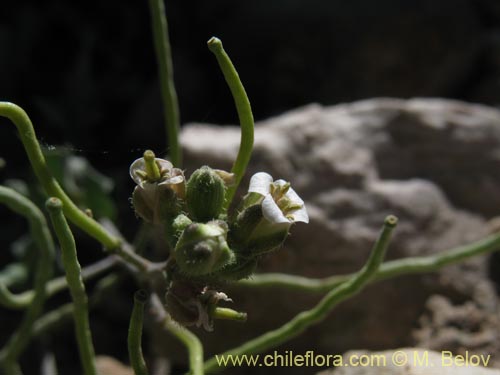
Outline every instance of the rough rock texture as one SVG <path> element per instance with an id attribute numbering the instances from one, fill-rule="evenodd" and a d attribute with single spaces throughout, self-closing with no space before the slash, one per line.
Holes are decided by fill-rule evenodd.
<path id="1" fill-rule="evenodd" d="M 465 366 L 460 364 L 465 363 L 460 361 L 453 365 L 450 365 L 451 358 L 447 355 L 444 360 L 441 353 L 415 348 L 406 348 L 380 352 L 354 351 L 349 351 L 343 355 L 343 363 L 347 363 L 350 358 L 355 358 L 356 364 L 359 358 L 366 358 L 365 360 L 373 358 L 375 363 L 385 364 L 377 367 L 370 366 L 356 367 L 340 367 L 334 370 L 330 370 L 318 373 L 318 375 L 500 375 L 500 370 L 492 369 L 476 365 L 471 365 Z M 409 360 L 407 365 L 401 365 L 400 361 L 405 359 Z M 476 357 L 471 363 L 477 364 Z M 427 359 L 420 362 L 418 362 L 423 359 Z"/>
<path id="2" fill-rule="evenodd" d="M 463 356 L 467 350 L 470 354 L 500 353 L 500 347 L 499 334 L 500 318 L 496 301 L 491 299 L 491 291 L 485 289 L 482 293 L 478 288 L 478 294 L 473 297 L 473 301 L 467 301 L 462 304 L 454 305 L 445 297 L 436 295 L 429 298 L 426 304 L 427 310 L 420 320 L 421 328 L 414 333 L 415 338 L 422 347 L 439 350 L 445 348 Z M 498 355 L 490 362 L 492 366 L 500 367 L 500 359 Z M 482 288 L 488 288 L 485 282 Z"/>
<path id="3" fill-rule="evenodd" d="M 259 265 L 260 272 L 275 271 L 314 277 L 323 277 L 357 270 L 366 259 L 385 216 L 392 213 L 401 219 L 389 251 L 389 258 L 430 254 L 479 239 L 487 232 L 485 219 L 500 213 L 500 112 L 481 106 L 442 100 L 420 99 L 410 100 L 376 99 L 332 107 L 311 105 L 257 124 L 255 147 L 249 172 L 241 185 L 245 188 L 252 173 L 263 170 L 292 182 L 293 187 L 306 201 L 311 220 L 309 225 L 295 225 L 284 249 L 272 254 Z M 436 349 L 446 349 L 450 342 L 439 333 L 447 327 L 448 321 L 436 318 L 431 302 L 425 319 L 419 320 L 431 295 L 438 295 L 450 305 L 466 305 L 481 312 L 473 316 L 462 314 L 463 324 L 455 327 L 460 331 L 474 325 L 474 333 L 452 349 L 459 351 L 463 347 L 487 348 L 498 361 L 500 354 L 496 341 L 500 332 L 497 317 L 497 296 L 488 275 L 488 257 L 480 257 L 430 275 L 406 276 L 373 285 L 350 301 L 344 303 L 323 323 L 311 328 L 303 335 L 278 349 L 298 352 L 310 350 L 326 353 L 341 353 L 352 348 L 385 349 L 422 343 Z M 208 354 L 221 351 L 279 325 L 302 310 L 311 307 L 320 296 L 276 289 L 251 290 L 234 287 L 230 292 L 235 307 L 249 312 L 249 322 L 241 326 L 231 322 L 218 322 L 214 333 L 202 335 Z M 184 128 L 182 139 L 188 161 L 187 174 L 202 164 L 229 169 L 238 148 L 239 129 L 193 124 Z M 299 369 L 287 368 L 286 373 L 301 373 Z"/>

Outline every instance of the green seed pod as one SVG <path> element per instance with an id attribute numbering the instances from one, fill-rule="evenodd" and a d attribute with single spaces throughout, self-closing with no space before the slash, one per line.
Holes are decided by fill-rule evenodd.
<path id="1" fill-rule="evenodd" d="M 207 166 L 203 166 L 192 174 L 187 184 L 187 205 L 192 217 L 195 221 L 204 222 L 217 218 L 221 212 L 223 206 L 226 188 L 225 183 L 218 173 Z"/>
<path id="2" fill-rule="evenodd" d="M 219 270 L 234 261 L 234 254 L 226 242 L 227 228 L 219 222 L 210 222 L 206 224 L 194 223 L 186 227 L 179 239 L 175 248 L 175 258 L 178 266 L 181 272 L 188 276 L 201 276 L 210 274 Z"/>

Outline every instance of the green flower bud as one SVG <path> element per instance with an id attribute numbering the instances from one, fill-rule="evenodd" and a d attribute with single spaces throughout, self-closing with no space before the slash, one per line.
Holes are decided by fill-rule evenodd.
<path id="1" fill-rule="evenodd" d="M 187 184 L 187 206 L 194 220 L 201 222 L 205 222 L 217 218 L 221 212 L 223 206 L 226 188 L 224 181 L 217 172 L 207 166 L 203 166 L 192 174 Z"/>
<path id="2" fill-rule="evenodd" d="M 183 214 L 179 214 L 174 220 L 172 224 L 172 227 L 174 231 L 175 236 L 178 238 L 187 227 L 191 224 L 192 224 L 192 220 L 187 217 L 187 216 Z"/>
<path id="3" fill-rule="evenodd" d="M 214 221 L 206 224 L 194 223 L 186 227 L 179 239 L 175 248 L 174 256 L 180 271 L 186 275 L 191 276 L 201 276 L 210 274 L 219 270 L 234 261 L 234 254 L 226 242 L 227 230 L 227 226 L 222 222 Z"/>

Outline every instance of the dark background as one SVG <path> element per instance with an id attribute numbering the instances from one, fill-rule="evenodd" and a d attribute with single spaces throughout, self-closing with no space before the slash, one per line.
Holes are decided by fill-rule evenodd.
<path id="1" fill-rule="evenodd" d="M 327 0 L 187 1 L 173 0 L 167 2 L 174 60 L 175 74 L 183 123 L 194 121 L 221 123 L 234 123 L 238 120 L 228 91 L 215 60 L 204 44 L 213 35 L 220 37 L 238 70 L 250 97 L 257 121 L 312 101 L 327 105 L 380 96 L 404 97 L 437 96 L 496 105 L 500 102 L 500 2 L 493 0 Z M 32 118 L 39 136 L 46 144 L 71 145 L 104 169 L 125 164 L 147 146 L 159 152 L 166 150 L 156 66 L 152 44 L 147 1 L 66 1 L 62 0 L 30 1 L 3 2 L 0 17 L 0 99 L 14 102 L 25 108 Z M 3 157 L 23 154 L 3 128 L 0 134 Z"/>
<path id="2" fill-rule="evenodd" d="M 237 123 L 237 118 L 230 94 L 213 56 L 206 47 L 206 41 L 214 35 L 220 38 L 238 70 L 252 103 L 256 121 L 311 102 L 327 105 L 381 96 L 408 98 L 418 96 L 438 96 L 499 106 L 500 100 L 500 2 L 496 0 L 319 0 L 190 1 L 172 0 L 167 2 L 176 84 L 180 101 L 182 122 Z M 2 1 L 0 9 L 0 99 L 15 102 L 28 111 L 42 144 L 65 148 L 87 158 L 116 182 L 113 198 L 120 203 L 118 221 L 128 238 L 136 231 L 136 221 L 127 201 L 134 185 L 128 176 L 128 165 L 148 147 L 163 155 L 167 150 L 147 1 L 103 1 Z M 96 340 L 97 352 L 111 354 L 125 361 L 124 343 L 130 304 L 109 304 L 95 313 L 93 323 L 101 334 Z M 26 157 L 13 127 L 4 119 L 0 119 L 0 155 L 8 164 L 0 173 L 1 179 L 17 177 L 33 181 Z M 24 232 L 23 221 L 9 217 L 10 224 L 1 231 L 4 246 Z M 103 256 L 93 242 L 80 238 L 78 242 L 82 252 L 82 262 L 87 263 Z M 61 365 L 68 370 L 78 360 L 74 349 Z M 69 331 L 52 339 L 61 347 L 73 337 Z M 17 316 L 9 313 L 1 316 L 2 322 L 16 322 Z M 131 295 L 127 289 L 123 295 L 117 294 L 115 300 L 124 301 Z M 111 335 L 105 329 L 111 320 L 116 324 Z"/>

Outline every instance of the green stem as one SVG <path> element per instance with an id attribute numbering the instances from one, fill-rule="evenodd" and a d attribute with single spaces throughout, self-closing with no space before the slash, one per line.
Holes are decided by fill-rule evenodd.
<path id="1" fill-rule="evenodd" d="M 224 206 L 225 210 L 229 208 L 235 193 L 245 173 L 248 164 L 250 160 L 254 141 L 254 121 L 251 106 L 245 90 L 237 72 L 229 57 L 223 48 L 222 43 L 218 38 L 212 37 L 208 42 L 208 47 L 215 55 L 221 70 L 229 87 L 234 100 L 240 122 L 241 132 L 240 146 L 237 157 L 234 163 L 231 171 L 235 176 L 235 184 L 229 187 L 226 193 L 226 198 Z"/>
<path id="2" fill-rule="evenodd" d="M 143 323 L 144 307 L 148 297 L 147 291 L 139 290 L 134 294 L 134 303 L 129 327 L 128 338 L 128 351 L 131 365 L 136 375 L 148 375 L 148 370 L 142 352 L 142 333 Z"/>
<path id="3" fill-rule="evenodd" d="M 0 273 L 0 282 L 7 286 L 18 285 L 24 283 L 28 280 L 28 272 L 29 272 L 24 264 L 20 262 L 12 263 L 6 266 Z"/>
<path id="4" fill-rule="evenodd" d="M 385 220 L 384 225 L 378 239 L 375 244 L 368 260 L 364 267 L 352 277 L 331 291 L 312 309 L 301 312 L 288 322 L 279 328 L 266 333 L 238 347 L 218 355 L 218 357 L 237 356 L 245 354 L 256 354 L 277 346 L 295 337 L 304 331 L 309 327 L 321 321 L 328 316 L 328 315 L 336 305 L 357 293 L 363 289 L 375 275 L 383 260 L 391 238 L 391 234 L 397 223 L 397 219 L 393 216 L 388 216 Z M 219 366 L 216 358 L 212 358 L 205 363 L 205 372 L 218 372 L 225 369 Z"/>
<path id="5" fill-rule="evenodd" d="M 153 37 L 157 61 L 161 93 L 163 100 L 163 106 L 165 122 L 167 131 L 171 162 L 175 167 L 182 168 L 182 151 L 179 144 L 180 114 L 178 102 L 173 75 L 173 68 L 169 38 L 167 21 L 165 9 L 164 0 L 149 0 L 149 4 L 152 20 Z"/>
<path id="6" fill-rule="evenodd" d="M 46 296 L 45 285 L 52 275 L 53 269 L 54 245 L 45 218 L 40 210 L 28 199 L 11 189 L 0 186 L 0 203 L 7 206 L 13 211 L 25 217 L 29 222 L 31 234 L 37 246 L 41 253 L 38 257 L 34 280 L 34 296 L 30 305 L 25 312 L 23 320 L 20 326 L 0 352 L 0 364 L 5 368 L 7 373 L 13 373 L 12 370 L 18 368 L 17 362 L 20 355 L 26 347 L 30 339 L 32 332 L 35 320 L 41 313 Z M 14 374 L 18 373 L 17 369 Z"/>
<path id="7" fill-rule="evenodd" d="M 83 281 L 88 281 L 93 279 L 99 276 L 113 268 L 117 263 L 117 258 L 114 256 L 109 256 L 103 259 L 85 267 L 81 270 L 81 274 Z M 65 290 L 68 286 L 68 284 L 65 277 L 59 277 L 52 280 L 47 283 L 47 292 L 50 297 L 61 291 Z"/>
<path id="8" fill-rule="evenodd" d="M 174 321 L 171 318 L 165 310 L 159 298 L 155 293 L 151 297 L 151 303 L 163 327 L 183 343 L 188 351 L 190 368 L 190 375 L 204 375 L 203 362 L 203 347 L 197 336 L 187 329 Z"/>
<path id="9" fill-rule="evenodd" d="M 408 274 L 414 274 L 432 272 L 440 269 L 445 266 L 457 263 L 471 257 L 489 253 L 500 250 L 500 232 L 468 245 L 461 246 L 433 255 L 422 257 L 412 257 L 386 262 L 381 265 L 375 276 L 375 280 L 382 280 Z M 276 273 L 267 273 L 269 274 L 254 275 L 252 279 L 240 281 L 237 285 L 247 287 L 281 287 L 296 291 L 323 292 L 328 291 L 344 282 L 352 277 L 352 274 L 334 276 L 321 279 L 314 279 L 298 276 Z"/>
<path id="10" fill-rule="evenodd" d="M 0 305 L 13 309 L 24 309 L 32 303 L 35 296 L 35 290 L 28 290 L 18 294 L 14 294 L 9 291 L 4 283 L 0 282 Z M 101 260 L 82 269 L 82 279 L 85 281 L 90 280 L 98 276 L 112 268 L 117 262 L 117 258 L 114 256 L 109 256 Z M 65 290 L 68 286 L 65 276 L 61 277 L 58 277 L 47 282 L 46 287 L 46 293 L 47 297 L 50 297 L 61 291 Z"/>
<path id="11" fill-rule="evenodd" d="M 243 312 L 236 311 L 232 309 L 223 307 L 215 307 L 210 311 L 210 315 L 212 319 L 225 320 L 230 320 L 235 321 L 246 322 L 247 320 L 247 314 Z"/>
<path id="12" fill-rule="evenodd" d="M 119 239 L 109 233 L 97 222 L 88 216 L 74 204 L 66 194 L 52 175 L 48 167 L 44 156 L 38 143 L 34 129 L 30 119 L 24 110 L 15 104 L 7 102 L 0 102 L 0 116 L 5 117 L 12 121 L 17 128 L 22 142 L 32 167 L 47 195 L 59 198 L 63 203 L 65 216 L 77 226 L 104 245 L 106 248 L 111 249 L 118 247 L 120 243 Z"/>
<path id="13" fill-rule="evenodd" d="M 88 309 L 88 300 L 81 274 L 81 269 L 78 260 L 74 238 L 63 214 L 63 203 L 57 198 L 52 197 L 47 200 L 46 205 L 50 215 L 53 226 L 61 247 L 62 256 L 62 260 L 66 274 L 66 278 L 74 305 L 74 315 L 76 334 L 81 360 L 85 375 L 97 375 L 97 371 L 95 365 L 95 358 L 89 322 Z"/>
<path id="14" fill-rule="evenodd" d="M 30 290 L 29 298 L 24 298 L 24 296 L 19 294 L 15 294 L 9 291 L 6 285 L 2 282 L 0 282 L 0 305 L 6 308 L 14 310 L 22 310 L 26 308 L 30 305 L 34 298 L 36 294 L 35 294 L 34 290 Z"/>
<path id="15" fill-rule="evenodd" d="M 62 305 L 57 308 L 46 313 L 35 322 L 33 329 L 33 337 L 37 337 L 42 336 L 68 321 L 74 313 L 74 307 L 73 303 L 68 303 L 63 305 Z M 99 280 L 89 300 L 90 307 L 94 306 L 100 303 L 107 294 L 116 287 L 116 286 L 122 279 L 119 275 L 112 273 Z"/>

